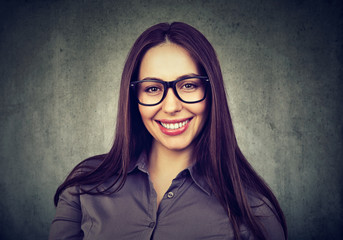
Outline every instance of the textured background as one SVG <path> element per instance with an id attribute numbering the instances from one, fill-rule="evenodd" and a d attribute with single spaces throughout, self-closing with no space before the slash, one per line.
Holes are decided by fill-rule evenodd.
<path id="1" fill-rule="evenodd" d="M 126 56 L 134 41 L 143 30 L 158 22 L 184 21 L 197 28 L 206 35 L 216 50 L 221 63 L 238 140 L 243 151 L 256 169 L 271 186 L 278 198 L 288 221 L 290 239 L 342 239 L 342 175 L 343 145 L 342 112 L 343 10 L 341 1 L 296 0 L 288 1 L 166 1 L 162 3 L 158 1 L 1 1 L 0 6 L 0 108 L 0 239 L 47 239 L 50 223 L 54 215 L 53 196 L 55 190 L 75 164 L 87 157 L 108 151 L 113 140 L 120 76 Z"/>

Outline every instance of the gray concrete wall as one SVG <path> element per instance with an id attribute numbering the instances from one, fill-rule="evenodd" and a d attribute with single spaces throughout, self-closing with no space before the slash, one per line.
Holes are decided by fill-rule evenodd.
<path id="1" fill-rule="evenodd" d="M 271 186 L 278 198 L 288 221 L 290 239 L 342 239 L 342 163 L 343 157 L 342 102 L 342 62 L 343 58 L 342 37 L 342 5 L 339 0 L 325 1 L 312 0 L 272 1 L 166 1 L 162 3 L 158 1 L 31 1 L 0 1 L 0 77 L 1 83 L 0 136 L 0 239 L 46 239 L 54 211 L 52 197 L 57 187 L 76 164 L 86 157 L 108 151 L 113 139 L 120 76 L 126 56 L 135 39 L 144 29 L 158 22 L 184 21 L 194 26 L 206 35 L 217 51 L 222 67 L 238 140 L 243 151 L 256 169 Z"/>

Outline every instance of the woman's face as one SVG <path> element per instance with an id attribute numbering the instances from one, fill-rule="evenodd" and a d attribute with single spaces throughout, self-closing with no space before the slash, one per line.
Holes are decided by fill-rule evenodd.
<path id="1" fill-rule="evenodd" d="M 169 88 L 166 96 L 160 104 L 153 106 L 144 106 L 139 104 L 139 109 L 144 125 L 153 137 L 156 145 L 162 147 L 176 151 L 184 150 L 189 148 L 193 140 L 200 132 L 204 124 L 207 115 L 206 108 L 206 99 L 200 102 L 191 104 L 180 101 L 175 95 L 172 88 Z M 200 75 L 197 65 L 185 49 L 173 43 L 163 43 L 148 50 L 142 59 L 139 71 L 139 80 L 148 79 L 159 79 L 165 81 L 172 81 L 182 76 L 191 75 Z"/>

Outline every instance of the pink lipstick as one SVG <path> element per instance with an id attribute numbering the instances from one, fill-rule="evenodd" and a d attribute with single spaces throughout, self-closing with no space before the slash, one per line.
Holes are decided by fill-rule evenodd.
<path id="1" fill-rule="evenodd" d="M 169 119 L 156 120 L 162 132 L 163 133 L 170 136 L 174 136 L 179 135 L 186 131 L 188 128 L 189 124 L 192 119 L 193 118 L 184 118 L 186 119 L 182 119 L 168 120 Z"/>

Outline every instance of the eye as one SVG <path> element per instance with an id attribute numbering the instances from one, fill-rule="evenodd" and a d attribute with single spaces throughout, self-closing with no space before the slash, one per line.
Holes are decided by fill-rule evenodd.
<path id="1" fill-rule="evenodd" d="M 184 92 L 184 93 L 197 91 L 199 88 L 199 83 L 195 82 L 197 81 L 192 81 L 188 80 L 184 82 L 182 82 L 178 88 L 180 91 Z"/>
<path id="2" fill-rule="evenodd" d="M 145 89 L 145 92 L 150 93 L 154 93 L 159 91 L 161 90 L 157 87 L 153 86 L 154 87 L 149 87 Z"/>
<path id="3" fill-rule="evenodd" d="M 159 94 L 163 93 L 163 88 L 162 86 L 150 85 L 151 86 L 146 86 L 142 89 L 145 94 L 152 96 L 157 95 L 161 95 Z"/>
<path id="4" fill-rule="evenodd" d="M 181 87 L 187 90 L 189 90 L 197 88 L 197 85 L 192 83 L 186 83 Z"/>

